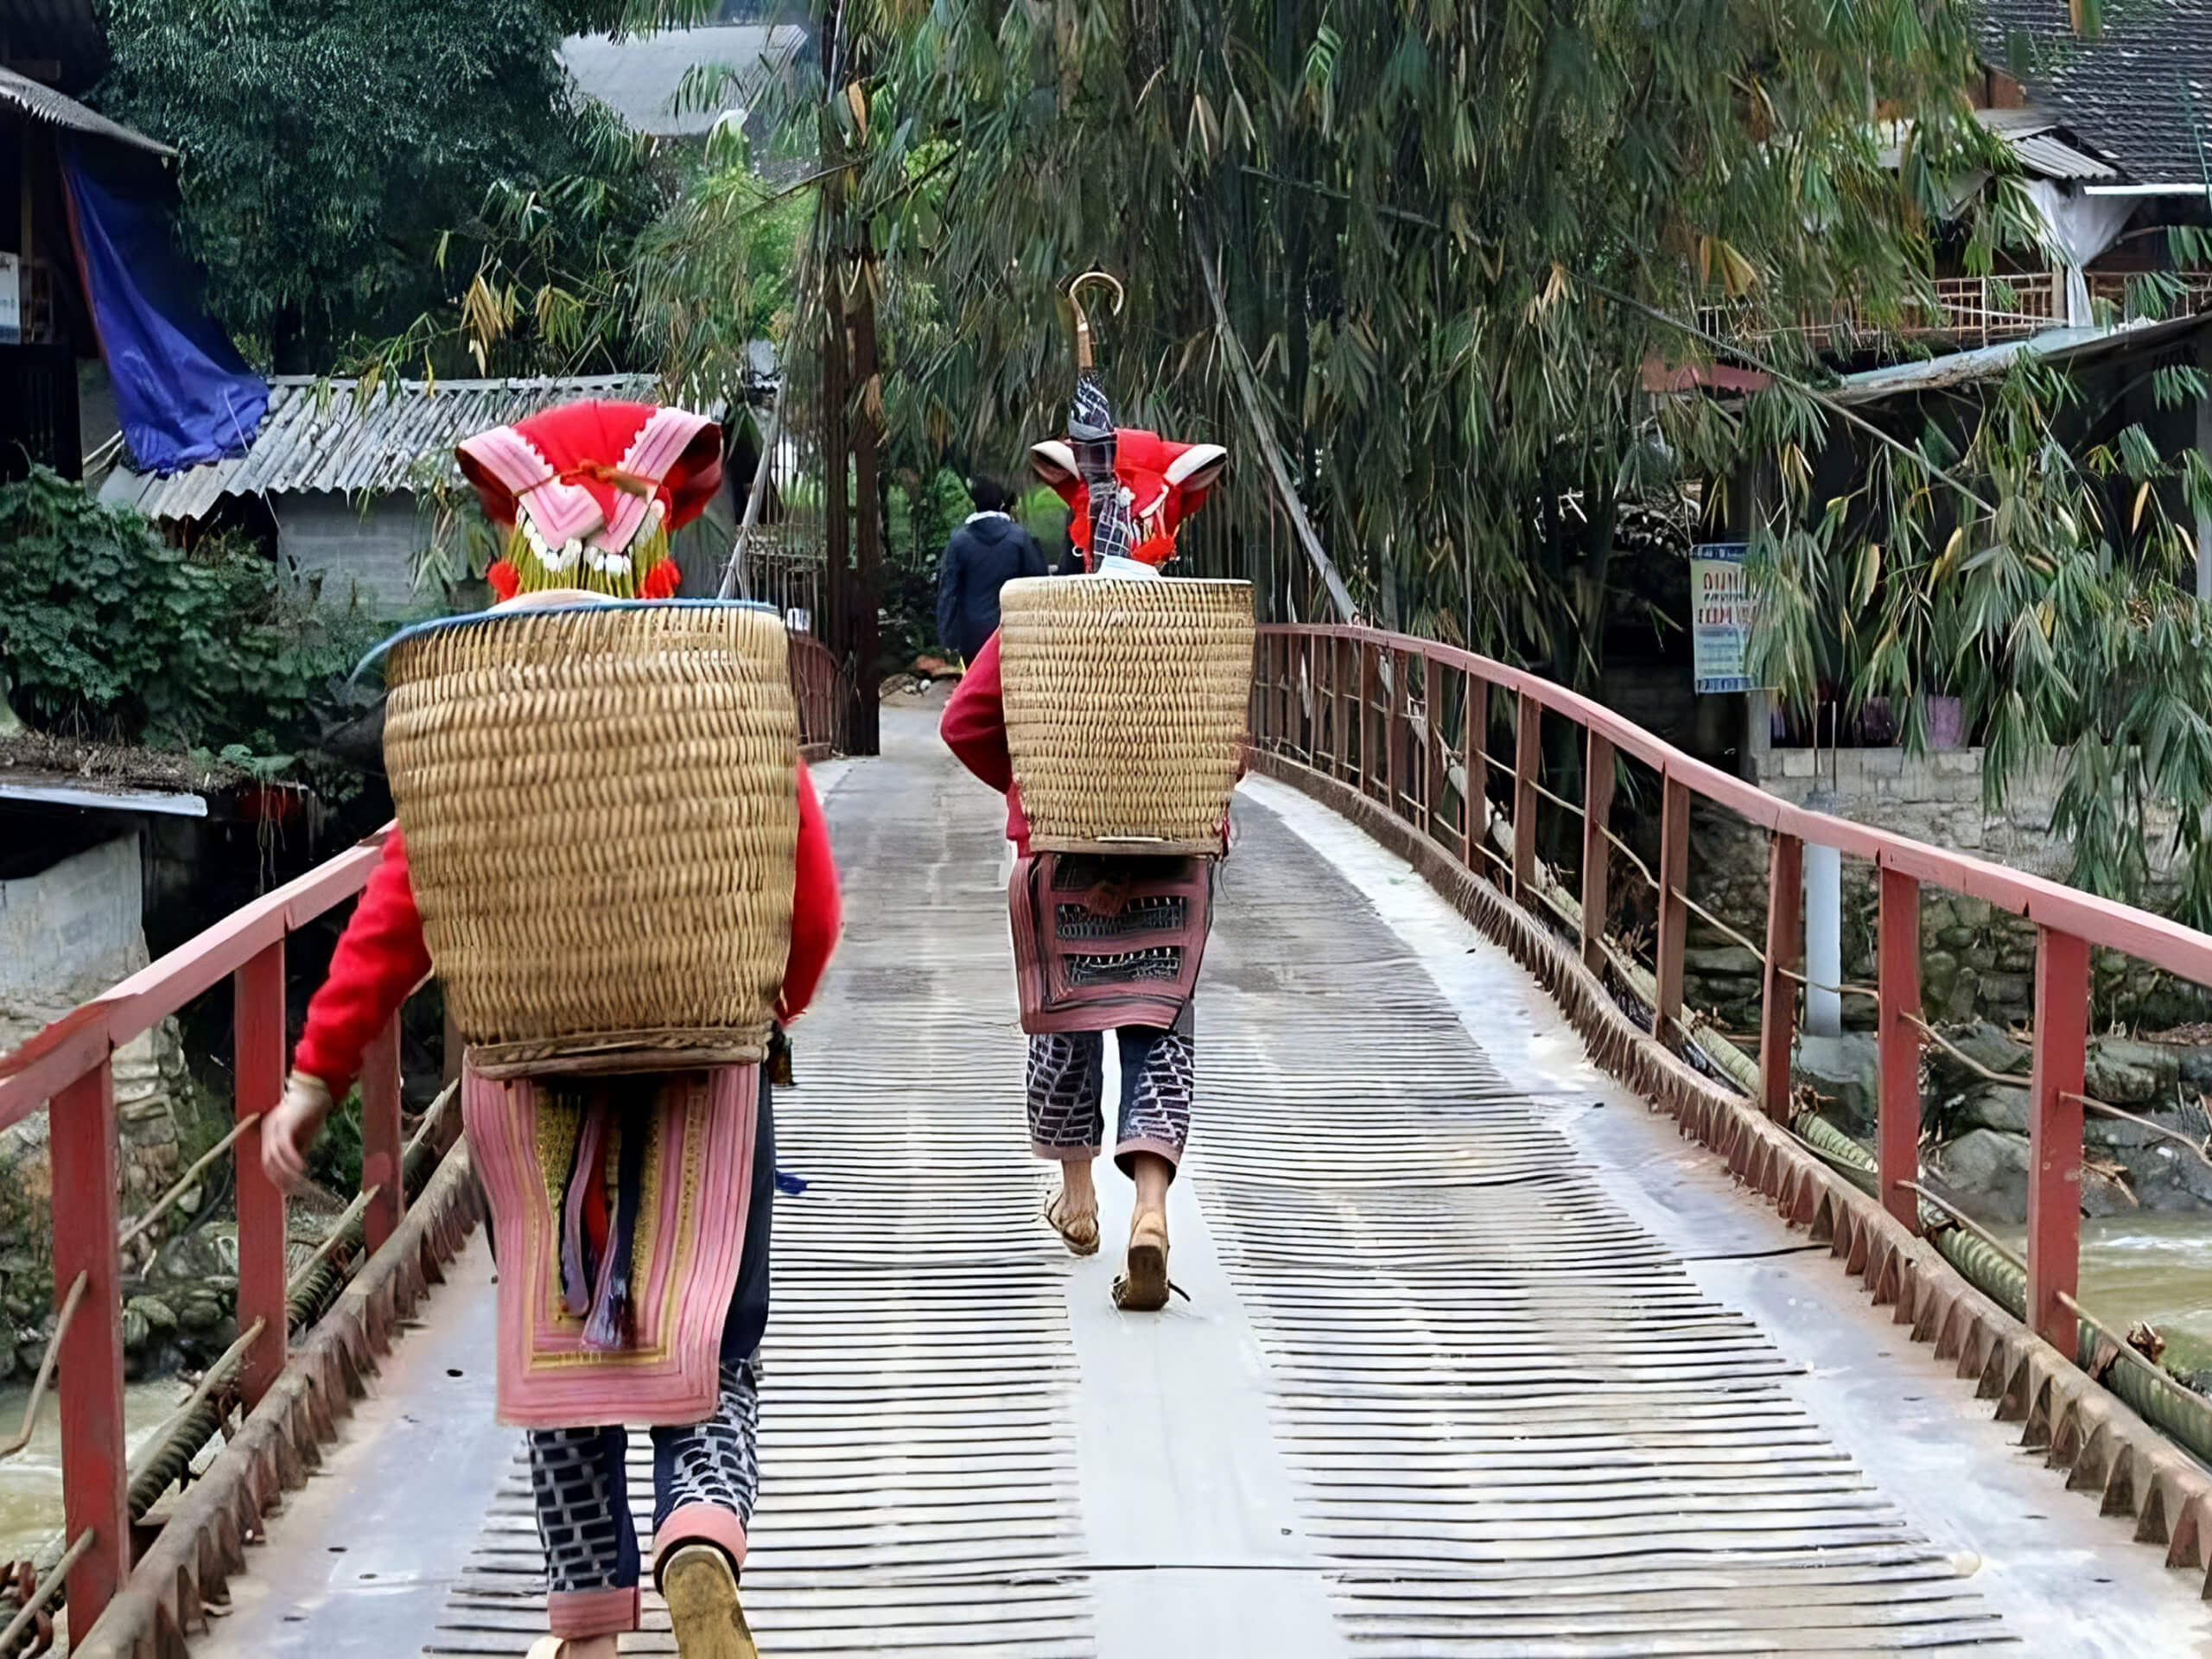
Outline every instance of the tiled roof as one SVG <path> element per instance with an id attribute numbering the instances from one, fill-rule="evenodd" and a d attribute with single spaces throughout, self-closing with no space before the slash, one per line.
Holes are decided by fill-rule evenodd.
<path id="1" fill-rule="evenodd" d="M 2075 37 L 2066 0 L 1980 0 L 1986 60 L 2019 76 L 2037 105 L 2085 143 L 2120 163 L 2129 183 L 2202 185 L 2212 166 L 2212 0 L 2120 0 L 2108 5 L 2106 27 L 2095 39 Z"/>

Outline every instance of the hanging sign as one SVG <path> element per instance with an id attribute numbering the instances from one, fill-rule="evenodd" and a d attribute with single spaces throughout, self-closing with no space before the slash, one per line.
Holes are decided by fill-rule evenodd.
<path id="1" fill-rule="evenodd" d="M 22 298 L 21 263 L 18 254 L 0 252 L 0 345 L 14 345 L 21 342 Z"/>
<path id="2" fill-rule="evenodd" d="M 1744 692 L 1759 689 L 1748 673 L 1747 661 L 1754 607 L 1745 566 L 1747 543 L 1707 543 L 1694 546 L 1690 563 L 1691 607 L 1694 692 L 1700 694 Z"/>

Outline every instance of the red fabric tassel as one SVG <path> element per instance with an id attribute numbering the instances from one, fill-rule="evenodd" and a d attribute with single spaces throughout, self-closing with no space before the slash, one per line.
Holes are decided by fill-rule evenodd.
<path id="1" fill-rule="evenodd" d="M 518 571 L 510 562 L 501 559 L 492 565 L 486 572 L 486 581 L 500 601 L 514 599 L 519 590 L 520 578 Z"/>
<path id="2" fill-rule="evenodd" d="M 660 600 L 671 597 L 676 593 L 681 580 L 680 572 L 673 558 L 664 558 L 646 573 L 639 587 L 640 596 L 651 600 Z"/>

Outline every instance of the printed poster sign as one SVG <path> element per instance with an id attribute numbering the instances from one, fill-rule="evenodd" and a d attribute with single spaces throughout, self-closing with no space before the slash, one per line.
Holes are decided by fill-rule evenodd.
<path id="1" fill-rule="evenodd" d="M 1746 670 L 1754 607 L 1745 568 L 1747 543 L 1708 543 L 1694 546 L 1690 563 L 1694 690 L 1700 695 L 1744 692 L 1759 689 Z"/>

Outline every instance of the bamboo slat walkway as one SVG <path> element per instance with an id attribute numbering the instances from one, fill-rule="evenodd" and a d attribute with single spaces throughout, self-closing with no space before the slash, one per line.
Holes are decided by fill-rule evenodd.
<path id="1" fill-rule="evenodd" d="M 798 1088 L 778 1095 L 779 1162 L 809 1185 L 776 1210 L 776 1305 L 765 1357 L 762 1489 L 746 1599 L 767 1655 L 1259 1656 L 1858 1654 L 2013 1647 L 2041 1654 L 2139 1651 L 2140 1630 L 2025 1620 L 1960 1551 L 1940 1478 L 1855 1449 L 1882 1427 L 1853 1415 L 1851 1366 L 1807 1359 L 1821 1336 L 1775 1300 L 1787 1255 L 1762 1287 L 1734 1264 L 1800 1247 L 1764 1211 L 1722 1225 L 1724 1192 L 1633 1186 L 1624 1166 L 1694 1155 L 1618 1110 L 1605 1168 L 1567 1114 L 1593 1103 L 1586 1066 L 1531 1088 L 1478 1047 L 1443 957 L 1425 957 L 1336 861 L 1249 791 L 1198 1008 L 1200 1107 L 1192 1154 L 1175 1195 L 1176 1277 L 1192 1299 L 1150 1319 L 1107 1306 L 1110 1258 L 1073 1263 L 1037 1217 L 1048 1177 L 1025 1147 L 996 800 L 956 772 L 920 718 L 887 719 L 887 757 L 846 766 L 828 796 L 849 916 L 841 957 L 798 1041 Z M 485 1390 L 474 1383 L 439 1407 L 476 1433 L 474 1510 L 415 1524 L 467 1542 L 397 1586 L 349 1578 L 376 1539 L 333 1547 L 348 1510 L 304 1489 L 203 1651 L 214 1656 L 521 1655 L 543 1624 L 537 1547 L 513 1438 L 480 1433 Z M 2161 1572 L 2082 1506 L 1976 1548 L 2074 1562 L 2082 1594 L 2135 1595 Z M 454 1288 L 481 1329 L 435 1327 L 410 1340 L 491 1361 L 481 1286 Z M 2212 1636 L 2183 1596 L 2158 1590 L 2172 1652 L 2205 1651 Z M 1817 1325 L 1879 1331 L 1839 1274 Z M 401 1436 L 405 1399 L 372 1402 L 356 1434 Z M 331 1478 L 373 1479 L 375 1446 L 334 1457 Z M 1988 1436 L 1963 1446 L 1998 1480 L 2011 1453 Z M 632 1652 L 674 1650 L 657 1605 Z M 641 1434 L 632 1492 L 651 1503 Z M 440 1489 L 467 1504 L 460 1462 Z"/>

